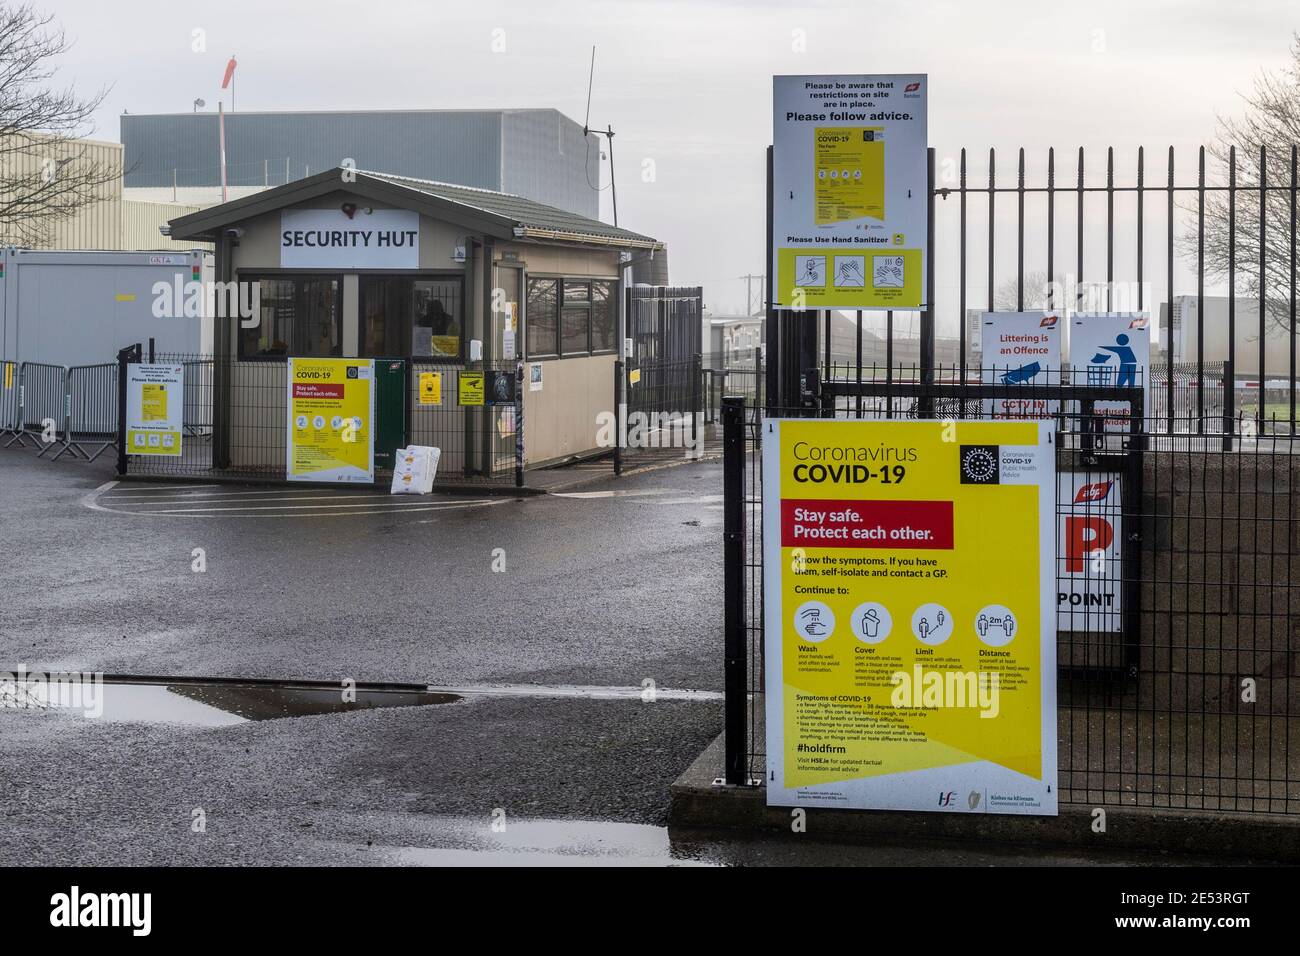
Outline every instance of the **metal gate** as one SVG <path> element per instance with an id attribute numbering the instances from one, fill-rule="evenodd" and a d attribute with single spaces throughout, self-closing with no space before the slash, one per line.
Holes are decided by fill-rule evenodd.
<path id="1" fill-rule="evenodd" d="M 1297 427 L 1297 149 L 1228 153 L 1223 183 L 1207 175 L 1205 149 L 1189 164 L 1177 165 L 1172 148 L 1155 176 L 1139 149 L 1131 180 L 1118 173 L 1114 150 L 1092 165 L 1080 149 L 1065 170 L 1053 151 L 1035 165 L 1020 150 L 1013 176 L 998 180 L 996 153 L 988 151 L 987 178 L 977 182 L 965 150 L 937 165 L 931 150 L 930 294 L 912 337 L 905 312 L 857 313 L 855 343 L 833 349 L 830 313 L 767 312 L 767 391 L 761 403 L 740 395 L 724 399 L 725 709 L 726 783 L 749 786 L 764 778 L 763 702 L 762 424 L 769 417 L 952 420 L 977 419 L 987 398 L 1034 397 L 1021 386 L 989 385 L 967 330 L 973 311 L 1088 310 L 1084 295 L 1097 296 L 1093 310 L 1158 312 L 1165 349 L 1151 360 L 1145 389 L 1121 393 L 1103 383 L 1071 382 L 1067 369 L 1038 395 L 1058 402 L 1058 481 L 1097 483 L 1117 476 L 1121 483 L 1123 623 L 1114 630 L 1086 608 L 1058 613 L 1058 730 L 1061 803 L 1263 813 L 1300 813 L 1300 748 L 1290 744 L 1300 724 L 1300 519 L 1294 501 L 1300 485 Z M 1094 403 L 1119 400 L 1132 404 L 1124 434 L 1109 433 Z M 1207 276 L 1221 276 L 1228 292 L 1222 323 L 1207 317 Z M 1057 590 L 1068 574 L 1061 526 L 1069 502 L 1058 502 Z M 1133 300 L 1121 304 L 1117 291 L 1126 275 L 1133 282 Z M 1035 264 L 1046 265 L 1045 289 L 1031 279 Z M 1247 351 L 1237 345 L 1241 329 L 1257 335 Z M 1214 334 L 1227 332 L 1221 355 L 1209 347 Z M 1236 298 L 1242 287 L 1259 296 L 1253 306 Z M 1062 264 L 1073 270 L 1069 283 L 1054 282 Z M 940 323 L 956 333 L 946 345 L 937 333 Z M 870 320 L 884 336 L 863 334 Z M 949 237 L 936 255 L 935 233 Z M 935 285 L 949 293 L 936 303 Z"/>

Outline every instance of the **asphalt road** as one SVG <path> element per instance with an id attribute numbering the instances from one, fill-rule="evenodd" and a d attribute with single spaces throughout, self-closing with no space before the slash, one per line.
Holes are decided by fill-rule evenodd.
<path id="1" fill-rule="evenodd" d="M 183 507 L 185 491 L 175 486 L 128 483 L 94 494 L 112 476 L 99 466 L 36 462 L 30 452 L 0 452 L 4 546 L 0 553 L 5 609 L 0 628 L 0 664 L 117 673 L 436 683 L 512 682 L 638 684 L 648 677 L 660 685 L 720 689 L 721 537 L 720 466 L 715 462 L 692 463 L 606 484 L 618 497 L 483 499 L 432 496 L 440 510 L 299 514 L 305 503 L 258 489 L 244 490 L 262 511 L 141 514 Z M 192 571 L 194 548 L 205 550 L 206 572 Z M 239 491 L 228 487 L 190 491 L 225 498 Z M 505 572 L 493 572 L 494 550 L 504 551 Z"/>
<path id="2" fill-rule="evenodd" d="M 690 464 L 583 489 L 579 496 L 497 500 L 434 495 L 418 510 L 341 509 L 311 493 L 284 495 L 262 489 L 192 489 L 135 483 L 114 486 L 104 464 L 44 463 L 27 451 L 0 451 L 3 611 L 0 621 L 0 671 L 80 671 L 116 674 L 413 682 L 450 686 L 473 684 L 601 685 L 720 689 L 720 469 L 716 463 Z M 666 821 L 669 784 L 721 729 L 719 702 L 470 697 L 458 704 L 276 720 L 216 729 L 98 721 L 61 712 L 0 711 L 0 864 L 400 862 L 430 840 L 418 820 L 457 820 L 578 819 L 656 828 Z M 193 571 L 194 548 L 205 549 L 206 571 Z M 505 571 L 493 571 L 495 548 L 504 550 Z M 194 830 L 195 810 L 202 810 L 204 832 Z"/>

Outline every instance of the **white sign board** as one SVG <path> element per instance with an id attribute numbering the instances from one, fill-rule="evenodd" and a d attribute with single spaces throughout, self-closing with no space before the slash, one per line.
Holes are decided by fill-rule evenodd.
<path id="1" fill-rule="evenodd" d="M 183 366 L 176 364 L 127 364 L 127 406 L 126 441 L 128 454 L 156 456 L 180 456 L 182 452 L 184 397 Z"/>
<path id="2" fill-rule="evenodd" d="M 1123 313 L 1095 314 L 1079 313 L 1072 317 L 1070 331 L 1070 363 L 1073 385 L 1112 387 L 1143 387 L 1145 415 L 1150 415 L 1149 367 L 1150 363 L 1150 325 L 1148 316 L 1142 313 Z M 1131 402 L 1097 402 L 1094 406 L 1094 413 L 1105 415 L 1103 432 L 1124 433 L 1130 431 Z"/>
<path id="3" fill-rule="evenodd" d="M 281 211 L 280 250 L 280 267 L 285 268 L 411 269 L 419 268 L 419 214 L 409 210 L 352 208 L 351 215 L 341 208 L 287 210 Z"/>
<path id="4" fill-rule="evenodd" d="M 1059 385 L 1062 354 L 1062 319 L 1057 313 L 1033 312 L 993 312 L 984 314 L 981 329 L 982 381 L 987 384 L 1039 387 Z M 988 418 L 1037 420 L 1052 418 L 1059 410 L 1059 402 L 1042 397 L 983 399 L 983 415 Z"/>
<path id="5" fill-rule="evenodd" d="M 1058 534 L 1062 553 L 1056 578 L 1059 631 L 1119 633 L 1123 631 L 1122 506 L 1122 486 L 1119 474 L 1060 472 L 1058 476 Z"/>
<path id="6" fill-rule="evenodd" d="M 923 74 L 775 76 L 773 86 L 772 267 L 775 278 L 775 307 L 790 309 L 849 308 L 921 308 L 924 304 L 928 226 L 927 77 Z"/>

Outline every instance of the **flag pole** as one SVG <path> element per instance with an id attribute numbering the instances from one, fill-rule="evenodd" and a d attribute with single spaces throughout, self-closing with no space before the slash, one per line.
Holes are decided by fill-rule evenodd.
<path id="1" fill-rule="evenodd" d="M 226 202 L 228 197 L 224 117 L 224 105 L 219 99 L 219 133 L 220 167 L 222 194 L 222 203 Z"/>

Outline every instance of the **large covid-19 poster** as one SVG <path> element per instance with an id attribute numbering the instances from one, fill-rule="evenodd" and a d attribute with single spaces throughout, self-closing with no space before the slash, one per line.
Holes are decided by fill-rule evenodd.
<path id="1" fill-rule="evenodd" d="M 374 362 L 368 359 L 290 357 L 288 361 L 286 476 L 290 481 L 312 481 L 354 483 L 374 482 Z"/>
<path id="2" fill-rule="evenodd" d="M 1053 815 L 1057 811 L 1055 513 L 1054 428 L 1047 422 L 917 422 L 770 420 L 763 425 L 763 536 L 764 540 L 767 793 L 771 805 Z"/>

